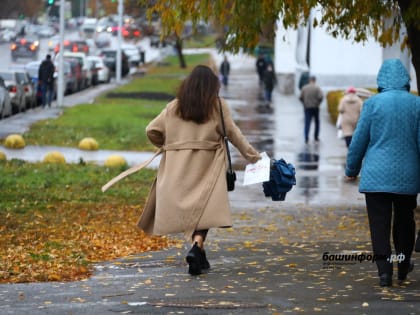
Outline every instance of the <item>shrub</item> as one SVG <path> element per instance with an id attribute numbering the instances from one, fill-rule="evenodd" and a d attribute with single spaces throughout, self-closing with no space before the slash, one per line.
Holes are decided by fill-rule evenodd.
<path id="1" fill-rule="evenodd" d="M 4 161 L 7 160 L 6 154 L 4 152 L 0 151 L 0 161 Z"/>
<path id="2" fill-rule="evenodd" d="M 338 116 L 338 107 L 340 100 L 343 96 L 345 91 L 341 90 L 334 90 L 336 91 L 332 91 L 328 92 L 327 97 L 326 95 L 328 114 L 329 112 L 331 122 L 335 124 L 336 121 Z"/>
<path id="3" fill-rule="evenodd" d="M 21 135 L 16 134 L 12 134 L 12 135 L 7 136 L 4 142 L 4 146 L 8 148 L 16 149 L 20 149 L 25 147 L 26 144 L 25 141 Z"/>
<path id="4" fill-rule="evenodd" d="M 46 154 L 43 160 L 44 163 L 60 163 L 65 164 L 66 162 L 64 157 L 63 154 L 57 151 L 53 151 Z"/>
<path id="5" fill-rule="evenodd" d="M 79 142 L 78 148 L 82 150 L 98 150 L 98 146 L 99 148 L 97 141 L 93 138 L 88 137 L 83 139 Z"/>
<path id="6" fill-rule="evenodd" d="M 111 155 L 105 160 L 104 165 L 108 167 L 117 167 L 126 166 L 127 164 L 125 158 L 119 155 Z"/>

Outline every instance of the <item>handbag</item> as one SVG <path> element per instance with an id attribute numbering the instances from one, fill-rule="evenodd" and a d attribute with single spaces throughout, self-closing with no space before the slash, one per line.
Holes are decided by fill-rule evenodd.
<path id="1" fill-rule="evenodd" d="M 221 117 L 222 126 L 224 139 L 228 160 L 228 169 L 226 173 L 227 189 L 227 191 L 233 191 L 235 187 L 236 175 L 232 168 L 231 158 L 230 153 L 228 139 L 226 135 L 226 131 L 225 126 L 223 113 L 220 98 L 218 98 L 219 105 Z"/>

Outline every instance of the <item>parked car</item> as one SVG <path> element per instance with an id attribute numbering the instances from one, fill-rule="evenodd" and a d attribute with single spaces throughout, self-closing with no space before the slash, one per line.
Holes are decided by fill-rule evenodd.
<path id="1" fill-rule="evenodd" d="M 36 94 L 36 88 L 32 81 L 32 80 L 24 65 L 15 65 L 9 68 L 9 70 L 11 70 L 15 72 L 17 76 L 18 82 L 23 86 L 25 97 L 25 108 L 28 109 L 36 107 L 37 103 Z"/>
<path id="2" fill-rule="evenodd" d="M 129 65 L 138 67 L 141 59 L 139 50 L 135 45 L 131 44 L 123 44 L 121 47 L 121 48 L 127 56 L 128 57 Z"/>
<path id="3" fill-rule="evenodd" d="M 17 36 L 17 32 L 15 30 L 7 28 L 0 30 L 0 42 L 10 42 L 15 40 Z"/>
<path id="4" fill-rule="evenodd" d="M 102 50 L 100 56 L 104 58 L 104 62 L 105 64 L 110 70 L 113 75 L 115 75 L 116 71 L 117 50 L 111 49 Z M 122 50 L 121 52 L 121 59 L 122 63 L 121 72 L 122 77 L 126 76 L 129 72 L 129 64 L 127 55 Z"/>
<path id="5" fill-rule="evenodd" d="M 13 113 L 23 112 L 26 108 L 25 99 L 25 95 L 23 86 L 20 83 L 16 72 L 8 70 L 2 70 L 0 73 L 0 77 L 2 77 L 9 92 L 10 100 L 11 98 L 12 109 Z"/>
<path id="6" fill-rule="evenodd" d="M 106 83 L 110 82 L 111 76 L 110 70 L 109 69 L 105 64 L 103 58 L 99 56 L 88 56 L 87 58 L 94 63 L 95 72 L 96 72 L 97 83 Z"/>
<path id="7" fill-rule="evenodd" d="M 71 63 L 67 60 L 63 60 L 63 70 L 64 68 L 63 76 L 64 94 L 70 94 L 75 92 L 78 91 L 78 85 L 75 74 L 72 71 L 71 67 Z M 55 64 L 56 69 L 56 73 L 55 77 L 57 78 L 57 85 L 58 83 L 58 77 L 60 70 L 59 64 L 57 59 L 54 64 Z"/>
<path id="8" fill-rule="evenodd" d="M 31 37 L 27 36 L 29 37 L 21 37 L 17 39 L 12 43 L 10 47 L 12 60 L 15 61 L 19 58 L 31 58 L 35 60 L 38 59 L 39 51 L 39 42 L 37 38 L 35 37 Z"/>
<path id="9" fill-rule="evenodd" d="M 64 75 L 66 79 L 66 86 L 65 93 L 68 94 L 74 93 L 78 91 L 78 86 L 77 77 L 75 71 L 73 71 L 71 64 L 71 62 L 64 60 L 64 66 L 65 70 Z"/>
<path id="10" fill-rule="evenodd" d="M 42 61 L 32 61 L 34 62 L 30 62 L 25 65 L 25 69 L 28 73 L 31 79 L 35 89 L 36 93 L 36 103 L 39 107 L 42 103 L 42 94 L 40 85 L 38 83 L 38 73 L 40 65 Z"/>
<path id="11" fill-rule="evenodd" d="M 83 82 L 82 89 L 89 87 L 92 83 L 92 72 L 89 66 L 89 64 L 87 60 L 87 56 L 85 53 L 81 52 L 76 52 L 64 51 L 63 56 L 65 58 L 75 58 L 79 60 L 79 63 L 81 67 L 82 72 Z"/>
<path id="12" fill-rule="evenodd" d="M 2 77 L 0 77 L 0 119 L 2 119 L 9 116 L 13 113 L 11 102 L 8 90 Z"/>
<path id="13" fill-rule="evenodd" d="M 65 56 L 64 60 L 69 63 L 71 72 L 73 77 L 75 81 L 75 88 L 74 92 L 81 91 L 84 87 L 84 83 L 85 81 L 82 72 L 82 70 L 79 59 L 76 58 L 66 57 Z"/>

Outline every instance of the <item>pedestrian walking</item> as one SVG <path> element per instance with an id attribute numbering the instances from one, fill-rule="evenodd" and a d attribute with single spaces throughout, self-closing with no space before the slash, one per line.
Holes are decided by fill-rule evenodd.
<path id="1" fill-rule="evenodd" d="M 41 87 L 42 99 L 42 107 L 45 108 L 46 106 L 51 107 L 52 100 L 54 91 L 54 75 L 55 67 L 51 59 L 51 55 L 47 53 L 46 59 L 42 61 L 39 68 L 38 75 L 38 83 Z"/>
<path id="2" fill-rule="evenodd" d="M 308 71 L 303 71 L 299 79 L 299 82 L 298 85 L 300 91 L 303 87 L 304 86 L 309 83 L 309 81 L 310 75 Z"/>
<path id="3" fill-rule="evenodd" d="M 363 102 L 361 98 L 356 94 L 357 90 L 353 87 L 349 87 L 346 91 L 345 95 L 341 99 L 339 103 L 338 110 L 339 114 L 341 117 L 340 127 L 342 131 L 345 142 L 347 147 L 349 147 L 357 122 L 359 118 Z"/>
<path id="4" fill-rule="evenodd" d="M 163 151 L 157 175 L 138 225 L 143 230 L 150 234 L 163 235 L 182 232 L 193 245 L 186 257 L 189 267 L 188 272 L 192 275 L 198 275 L 210 267 L 204 249 L 204 244 L 209 228 L 232 226 L 226 179 L 227 157 L 224 141 L 221 112 L 222 111 L 227 136 L 232 143 L 247 160 L 253 163 L 260 159 L 260 154 L 250 145 L 232 119 L 229 107 L 224 99 L 218 97 L 220 82 L 216 74 L 208 66 L 198 65 L 181 84 L 175 100 L 171 101 L 161 113 L 149 123 L 146 129 L 147 136 L 152 143 Z"/>
<path id="5" fill-rule="evenodd" d="M 320 125 L 319 114 L 319 108 L 321 103 L 323 99 L 323 93 L 320 87 L 316 83 L 316 76 L 311 76 L 308 83 L 302 89 L 299 98 L 303 105 L 304 109 L 304 133 L 305 143 L 308 143 L 309 137 L 309 133 L 312 119 L 315 121 L 314 139 L 317 143 L 319 140 Z"/>
<path id="6" fill-rule="evenodd" d="M 220 66 L 219 72 L 222 77 L 222 82 L 225 87 L 228 86 L 228 79 L 230 72 L 230 64 L 228 60 L 227 56 L 224 56 L 224 59 Z"/>
<path id="7" fill-rule="evenodd" d="M 266 59 L 265 58 L 263 54 L 259 54 L 257 59 L 256 62 L 256 69 L 259 79 L 259 85 L 262 86 L 263 86 L 264 82 L 264 73 L 266 69 L 267 65 Z"/>
<path id="8" fill-rule="evenodd" d="M 393 274 L 393 257 L 398 258 L 398 281 L 404 281 L 414 266 L 411 260 L 415 237 L 415 229 L 414 210 L 417 206 L 417 195 L 420 190 L 420 136 L 419 132 L 420 120 L 420 98 L 410 93 L 410 77 L 407 71 L 399 59 L 389 59 L 384 61 L 377 76 L 378 94 L 371 97 L 364 102 L 360 117 L 348 151 L 346 168 L 345 173 L 349 180 L 354 180 L 361 171 L 359 191 L 365 195 L 373 252 L 377 264 L 380 286 L 391 286 Z M 390 239 L 391 233 L 391 225 L 393 242 L 396 254 L 392 257 L 392 252 Z"/>
<path id="9" fill-rule="evenodd" d="M 272 66 L 271 64 L 268 64 L 265 71 L 263 76 L 264 88 L 264 96 L 265 104 L 267 107 L 271 107 L 272 96 L 272 92 L 277 82 L 276 76 Z"/>

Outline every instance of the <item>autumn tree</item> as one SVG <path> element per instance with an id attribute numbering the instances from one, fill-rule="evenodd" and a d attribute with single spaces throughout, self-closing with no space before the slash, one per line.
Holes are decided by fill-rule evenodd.
<path id="1" fill-rule="evenodd" d="M 213 21 L 227 29 L 226 36 L 230 35 L 230 41 L 224 46 L 225 50 L 236 52 L 241 48 L 254 48 L 260 41 L 262 34 L 274 38 L 274 27 L 272 33 L 267 33 L 267 24 L 275 25 L 279 18 L 285 28 L 294 28 L 307 23 L 312 10 L 318 10 L 321 14 L 321 18 L 312 22 L 314 27 L 323 26 L 334 37 L 341 37 L 358 42 L 363 42 L 372 37 L 384 46 L 391 44 L 399 39 L 402 22 L 407 26 L 407 37 L 405 41 L 411 51 L 412 62 L 416 71 L 418 90 L 420 86 L 420 11 L 419 0 L 285 0 L 164 0 L 139 0 L 143 5 L 147 5 L 149 14 L 158 14 L 161 18 L 163 36 L 175 33 L 180 37 L 183 31 L 185 21 L 191 21 L 195 26 L 200 20 Z M 393 19 L 389 27 L 384 28 L 384 20 L 389 18 Z"/>
<path id="2" fill-rule="evenodd" d="M 33 17 L 37 16 L 40 11 L 44 8 L 44 0 L 2 0 L 0 10 L 0 18 L 4 19 L 11 18 L 17 18 L 22 15 L 26 17 Z"/>

